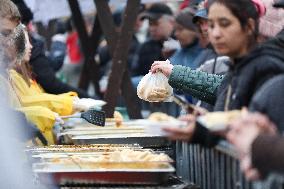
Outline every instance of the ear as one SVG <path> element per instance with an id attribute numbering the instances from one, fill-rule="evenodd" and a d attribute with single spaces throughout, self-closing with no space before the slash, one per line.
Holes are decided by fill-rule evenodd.
<path id="1" fill-rule="evenodd" d="M 254 35 L 254 34 L 256 30 L 255 26 L 256 28 L 255 20 L 254 20 L 251 18 L 249 18 L 247 25 L 247 31 L 249 35 Z"/>

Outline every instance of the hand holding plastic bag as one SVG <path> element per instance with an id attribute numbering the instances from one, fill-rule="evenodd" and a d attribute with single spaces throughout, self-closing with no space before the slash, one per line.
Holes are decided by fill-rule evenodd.
<path id="1" fill-rule="evenodd" d="M 163 74 L 161 72 L 153 73 L 150 72 L 143 77 L 139 83 L 137 89 L 137 94 L 140 99 L 151 102 L 157 102 L 168 101 L 170 97 L 171 97 L 173 93 L 173 89 L 168 83 L 168 78 Z"/>

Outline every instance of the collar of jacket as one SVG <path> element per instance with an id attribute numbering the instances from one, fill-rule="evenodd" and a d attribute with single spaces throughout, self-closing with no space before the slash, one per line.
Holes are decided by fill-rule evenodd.
<path id="1" fill-rule="evenodd" d="M 236 70 L 243 66 L 246 62 L 247 61 L 244 61 L 246 57 L 247 56 L 242 56 L 244 57 L 235 58 L 231 61 L 228 62 L 229 70 L 232 70 L 230 71 Z"/>

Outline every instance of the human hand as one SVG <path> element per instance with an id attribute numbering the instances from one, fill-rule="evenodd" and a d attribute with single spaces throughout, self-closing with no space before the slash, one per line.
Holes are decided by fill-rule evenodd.
<path id="1" fill-rule="evenodd" d="M 238 119 L 229 124 L 229 131 L 227 134 L 227 138 L 236 148 L 241 156 L 243 156 L 249 153 L 250 153 L 250 149 L 251 145 L 257 136 L 262 133 L 271 134 L 276 134 L 276 128 L 274 124 L 265 116 L 261 114 L 257 113 L 248 113 L 244 114 Z"/>
<path id="2" fill-rule="evenodd" d="M 192 114 L 185 114 L 187 115 L 182 115 L 177 118 L 181 121 L 185 121 L 189 123 L 195 122 L 196 120 L 196 116 L 195 116 Z"/>
<path id="3" fill-rule="evenodd" d="M 165 127 L 164 126 L 163 131 L 167 132 L 169 140 L 176 140 L 188 142 L 190 141 L 192 137 L 194 132 L 195 126 L 196 117 L 192 115 L 187 115 L 179 118 L 179 120 L 183 121 L 187 121 L 188 123 L 186 127 L 182 128 Z"/>
<path id="4" fill-rule="evenodd" d="M 229 127 L 229 131 L 227 134 L 227 138 L 235 147 L 237 151 L 239 156 L 241 169 L 244 173 L 247 179 L 252 180 L 256 180 L 260 178 L 260 175 L 257 169 L 254 168 L 251 161 L 251 147 L 253 142 L 259 134 L 264 133 L 272 134 L 276 134 L 276 128 L 274 124 L 265 116 L 258 113 L 245 113 L 241 118 L 236 120 L 231 123 Z"/>
<path id="5" fill-rule="evenodd" d="M 55 118 L 55 122 L 60 124 L 60 125 L 64 124 L 64 120 L 62 119 L 58 113 L 54 112 Z"/>
<path id="6" fill-rule="evenodd" d="M 207 112 L 208 114 L 208 110 L 202 107 L 198 106 L 193 106 L 193 110 L 192 114 L 196 116 L 201 116 L 206 114 Z"/>
<path id="7" fill-rule="evenodd" d="M 159 71 L 163 73 L 166 77 L 169 77 L 172 72 L 173 66 L 170 62 L 171 61 L 167 60 L 165 61 L 156 61 L 152 64 L 150 72 L 151 71 L 153 73 L 155 73 Z"/>

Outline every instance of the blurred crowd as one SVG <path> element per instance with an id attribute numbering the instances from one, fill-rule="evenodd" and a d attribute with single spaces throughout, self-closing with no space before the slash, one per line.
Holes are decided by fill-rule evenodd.
<path id="1" fill-rule="evenodd" d="M 176 94 L 180 95 L 189 102 L 199 107 L 200 113 L 182 115 L 180 119 L 187 121 L 188 125 L 183 128 L 165 128 L 171 140 L 180 140 L 192 143 L 197 143 L 209 147 L 215 146 L 220 139 L 225 139 L 234 145 L 241 163 L 241 167 L 247 178 L 253 180 L 265 178 L 270 172 L 284 172 L 283 157 L 284 159 L 284 140 L 282 134 L 284 127 L 284 86 L 284 30 L 279 31 L 278 35 L 266 35 L 259 28 L 260 20 L 264 17 L 268 9 L 281 12 L 284 7 L 284 0 L 271 1 L 269 8 L 260 0 L 186 0 L 170 7 L 165 3 L 157 3 L 141 5 L 136 22 L 127 60 L 127 64 L 133 85 L 135 89 L 142 77 L 148 73 L 162 72 L 169 79 L 169 83 L 174 89 Z M 1 112 L 11 116 L 3 130 L 9 125 L 9 135 L 30 143 L 45 145 L 54 144 L 56 140 L 52 132 L 54 125 L 63 121 L 60 116 L 70 115 L 77 111 L 83 111 L 82 98 L 99 98 L 98 93 L 104 93 L 106 89 L 107 78 L 111 72 L 112 59 L 106 42 L 103 38 L 93 59 L 99 64 L 101 84 L 100 90 L 93 93 L 79 89 L 77 85 L 84 61 L 84 55 L 81 50 L 80 39 L 71 19 L 66 18 L 56 20 L 54 34 L 47 49 L 46 39 L 39 35 L 36 26 L 32 21 L 34 15 L 23 0 L 0 0 L 0 69 Z M 225 132 L 213 133 L 202 127 L 196 126 L 197 115 L 202 115 L 206 112 L 226 112 L 246 108 L 238 119 L 231 122 Z M 124 9 L 113 10 L 113 17 L 117 32 L 120 32 Z M 91 33 L 94 20 L 93 16 L 88 16 L 84 19 L 87 32 Z M 9 117 L 2 115 L 4 124 Z"/>

